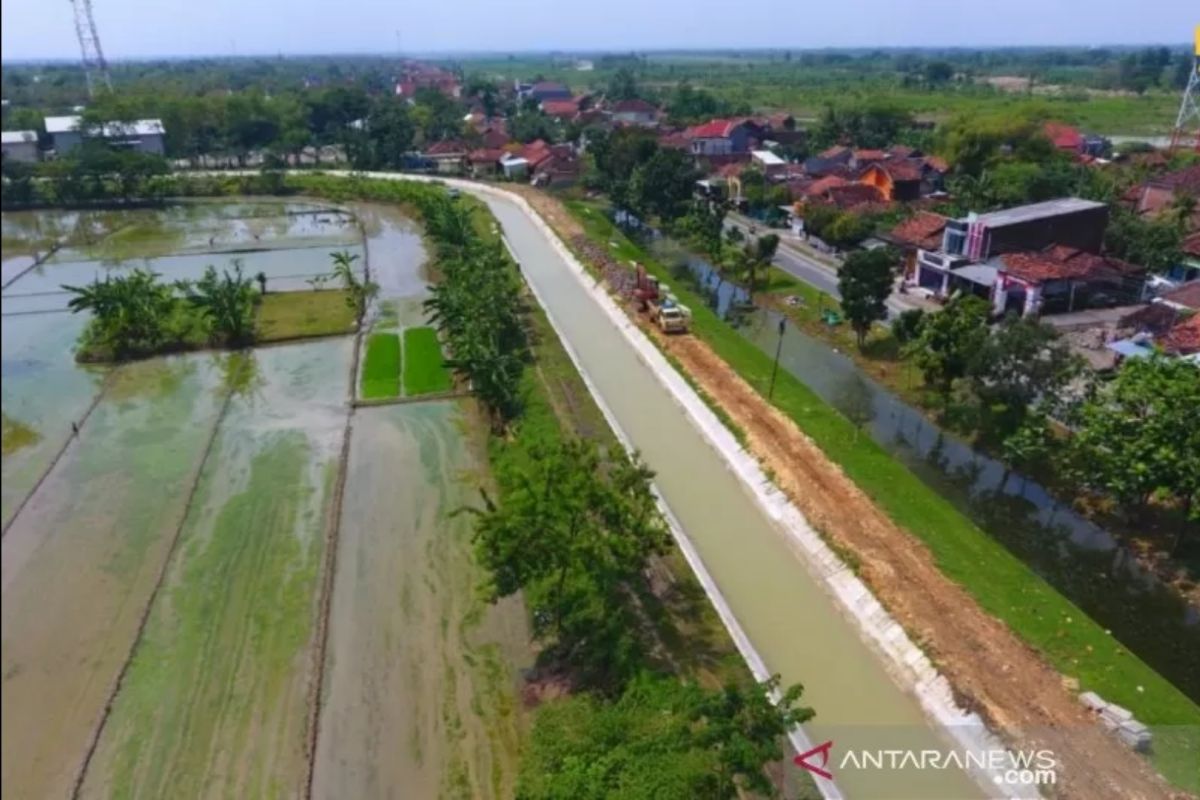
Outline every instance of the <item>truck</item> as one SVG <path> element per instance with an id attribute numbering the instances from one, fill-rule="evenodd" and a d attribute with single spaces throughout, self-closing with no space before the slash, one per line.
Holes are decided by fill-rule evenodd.
<path id="1" fill-rule="evenodd" d="M 689 330 L 691 319 L 690 309 L 680 303 L 665 284 L 660 284 L 656 278 L 648 274 L 643 266 L 639 264 L 636 267 L 636 279 L 633 294 L 638 303 L 640 312 L 647 313 L 652 323 L 658 326 L 664 333 L 685 333 Z"/>

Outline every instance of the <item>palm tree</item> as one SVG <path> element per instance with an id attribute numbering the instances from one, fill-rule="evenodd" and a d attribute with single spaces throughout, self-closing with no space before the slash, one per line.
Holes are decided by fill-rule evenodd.
<path id="1" fill-rule="evenodd" d="M 360 324 L 369 301 L 376 296 L 379 289 L 378 285 L 372 282 L 360 280 L 353 267 L 355 261 L 359 259 L 358 254 L 352 254 L 347 251 L 340 251 L 331 255 L 334 265 L 332 276 L 341 280 L 343 287 L 347 292 L 347 302 L 355 312 Z"/>

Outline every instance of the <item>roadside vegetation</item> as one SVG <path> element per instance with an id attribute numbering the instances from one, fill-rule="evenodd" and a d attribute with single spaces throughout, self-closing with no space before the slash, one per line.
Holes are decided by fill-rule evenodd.
<path id="1" fill-rule="evenodd" d="M 400 395 L 401 355 L 401 344 L 399 334 L 391 332 L 379 332 L 369 335 L 362 373 L 360 393 L 364 399 L 372 399 L 394 397 Z"/>

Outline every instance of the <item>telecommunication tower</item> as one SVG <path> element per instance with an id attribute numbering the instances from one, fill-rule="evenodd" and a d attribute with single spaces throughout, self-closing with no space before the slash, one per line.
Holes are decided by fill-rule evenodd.
<path id="1" fill-rule="evenodd" d="M 93 15 L 91 0 L 71 0 L 74 14 L 75 27 L 81 50 L 82 64 L 85 74 L 89 97 L 94 97 L 96 91 L 101 88 L 111 89 L 111 80 Z"/>
<path id="2" fill-rule="evenodd" d="M 1195 43 L 1192 68 L 1183 96 L 1171 142 L 1171 151 L 1173 152 L 1182 146 L 1189 137 L 1194 137 L 1194 148 L 1200 153 L 1200 24 L 1195 30 Z"/>

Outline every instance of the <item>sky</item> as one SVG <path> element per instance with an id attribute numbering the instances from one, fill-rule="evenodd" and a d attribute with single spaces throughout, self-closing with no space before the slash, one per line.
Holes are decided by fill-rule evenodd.
<path id="1" fill-rule="evenodd" d="M 595 49 L 617 51 L 676 48 L 857 47 L 1154 44 L 1188 43 L 1200 18 L 1199 0 L 784 0 L 604 0 L 600 2 L 552 0 L 267 0 L 93 0 L 95 18 L 107 59 L 164 56 L 354 53 L 504 52 Z M 69 0 L 4 0 L 0 6 L 0 40 L 4 60 L 77 58 L 79 54 Z"/>

